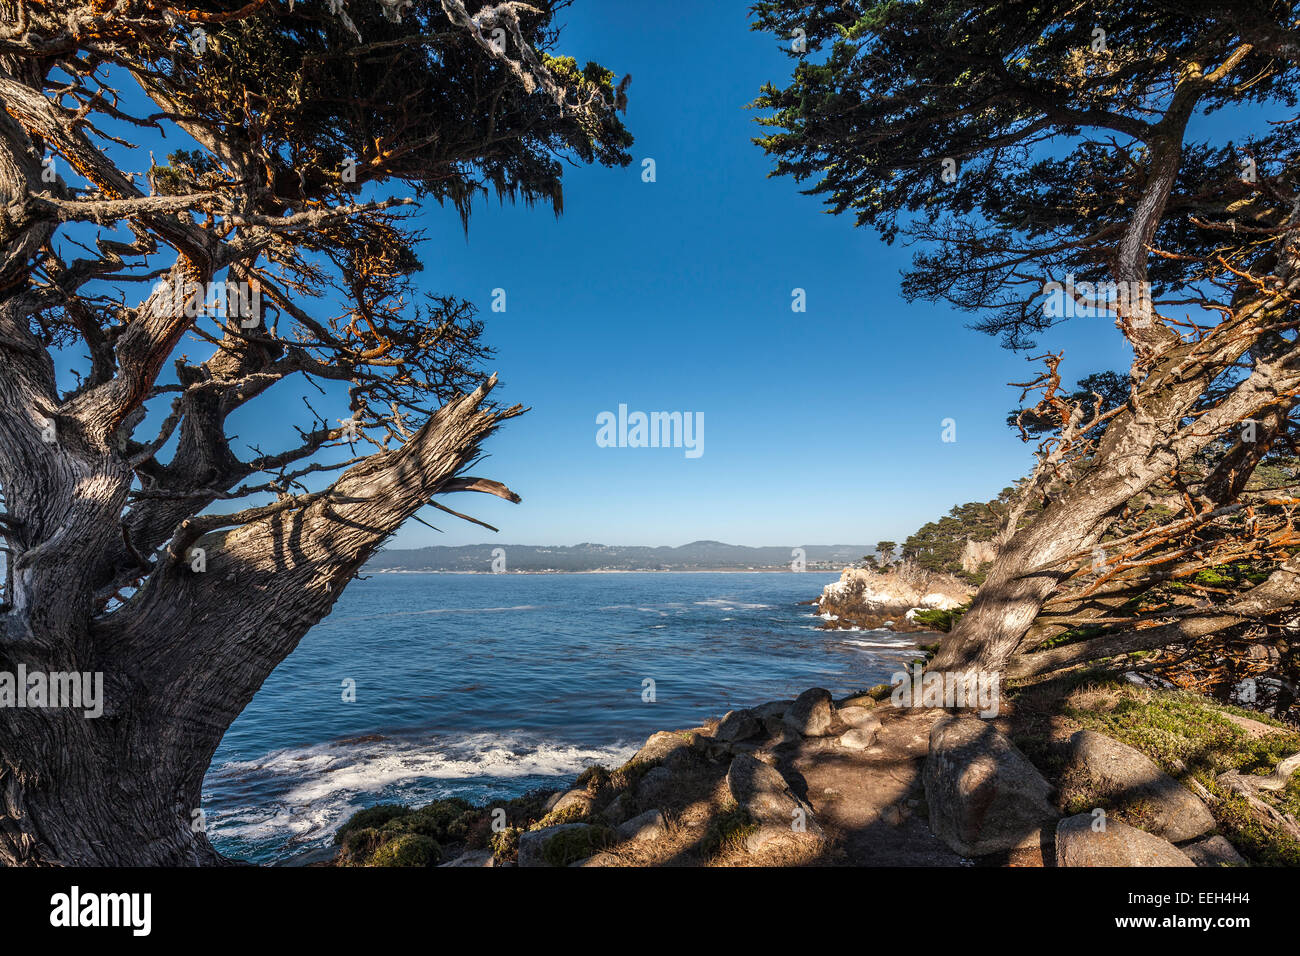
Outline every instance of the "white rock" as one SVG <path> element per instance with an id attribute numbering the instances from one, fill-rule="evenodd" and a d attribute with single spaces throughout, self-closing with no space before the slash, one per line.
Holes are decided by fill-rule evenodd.
<path id="1" fill-rule="evenodd" d="M 865 750 L 871 747 L 875 741 L 879 724 L 874 728 L 855 728 L 848 731 L 841 736 L 838 741 L 840 745 L 846 749 L 855 750 Z"/>
<path id="2" fill-rule="evenodd" d="M 873 712 L 872 708 L 860 706 L 847 706 L 838 708 L 835 712 L 842 722 L 852 728 L 868 728 L 873 727 L 877 729 L 880 727 L 880 720 Z"/>

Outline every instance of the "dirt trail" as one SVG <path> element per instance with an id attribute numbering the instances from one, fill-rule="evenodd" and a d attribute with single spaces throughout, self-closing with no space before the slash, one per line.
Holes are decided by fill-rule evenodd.
<path id="1" fill-rule="evenodd" d="M 882 724 L 875 743 L 864 751 L 854 751 L 838 746 L 834 738 L 810 738 L 778 750 L 778 766 L 796 792 L 811 804 L 817 819 L 844 854 L 843 864 L 855 866 L 939 866 L 970 865 L 933 835 L 928 826 L 921 773 L 928 748 L 930 727 L 942 712 L 917 709 L 900 710 L 881 705 L 875 711 Z"/>

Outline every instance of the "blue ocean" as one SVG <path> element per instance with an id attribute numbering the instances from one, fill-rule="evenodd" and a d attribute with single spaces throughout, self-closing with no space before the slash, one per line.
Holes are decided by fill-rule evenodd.
<path id="1" fill-rule="evenodd" d="M 837 575 L 809 573 L 378 574 L 352 583 L 330 616 L 309 633 L 230 728 L 215 755 L 203 788 L 210 836 L 220 852 L 267 864 L 327 843 L 337 827 L 358 809 L 381 802 L 422 803 L 449 795 L 479 801 L 508 798 L 540 786 L 562 787 L 590 763 L 620 764 L 656 730 L 693 726 L 728 709 L 791 696 L 814 685 L 839 695 L 881 683 L 915 655 L 916 636 L 882 631 L 823 631 L 809 601 Z"/>

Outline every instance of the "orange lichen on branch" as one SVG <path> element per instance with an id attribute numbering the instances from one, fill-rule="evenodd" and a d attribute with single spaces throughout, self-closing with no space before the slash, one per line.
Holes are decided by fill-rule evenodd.
<path id="1" fill-rule="evenodd" d="M 222 13 L 210 13 L 193 9 L 185 10 L 179 10 L 173 7 L 167 7 L 166 11 L 191 22 L 206 23 L 224 23 L 248 17 L 267 4 L 267 0 L 252 0 L 236 10 Z"/>

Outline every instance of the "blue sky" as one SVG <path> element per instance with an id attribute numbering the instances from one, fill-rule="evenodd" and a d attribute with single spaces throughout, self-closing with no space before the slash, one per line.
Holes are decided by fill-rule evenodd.
<path id="1" fill-rule="evenodd" d="M 770 161 L 749 140 L 759 132 L 748 104 L 765 80 L 784 81 L 792 66 L 770 37 L 749 32 L 744 2 L 704 4 L 678 15 L 647 16 L 644 9 L 611 0 L 580 0 L 567 11 L 561 52 L 632 74 L 626 123 L 636 137 L 633 165 L 624 170 L 574 168 L 567 174 L 564 216 L 486 202 L 473 214 L 467 240 L 453 211 L 428 210 L 424 281 L 479 303 L 503 382 L 499 395 L 533 408 L 488 442 L 491 458 L 475 471 L 506 481 L 525 498 L 521 506 L 461 495 L 453 504 L 501 528 L 500 541 L 535 544 L 574 543 L 673 545 L 704 537 L 742 544 L 863 543 L 900 538 L 959 502 L 990 497 L 1028 470 L 1029 450 L 1003 424 L 1019 393 L 1004 383 L 1034 377 L 1026 360 L 965 326 L 972 318 L 945 307 L 903 302 L 898 278 L 911 253 L 825 213 L 789 179 L 768 179 Z M 624 402 L 630 409 L 700 411 L 705 421 L 704 455 L 688 460 L 680 449 L 597 448 L 595 416 Z M 1104 319 L 1043 341 L 1066 352 L 1067 382 L 1101 368 L 1128 368 L 1128 349 Z M 451 524 L 439 514 L 443 536 L 411 522 L 392 546 L 484 541 L 482 529 Z M 507 312 L 490 312 L 493 288 L 506 289 Z M 791 312 L 791 291 L 807 290 L 807 313 Z M 957 421 L 957 442 L 941 442 L 941 420 Z M 641 160 L 654 158 L 657 182 L 643 183 Z"/>
<path id="2" fill-rule="evenodd" d="M 959 502 L 988 499 L 1028 470 L 1031 452 L 1004 424 L 1020 392 L 1004 383 L 1034 378 L 1037 367 L 966 326 L 974 317 L 943 306 L 904 303 L 898 285 L 912 252 L 827 214 L 790 179 L 768 179 L 771 162 L 750 140 L 760 132 L 747 105 L 765 81 L 785 82 L 793 65 L 772 38 L 749 31 L 746 0 L 701 4 L 663 3 L 656 15 L 617 0 L 579 0 L 563 14 L 565 30 L 557 52 L 633 74 L 625 122 L 637 139 L 628 169 L 571 167 L 566 174 L 563 216 L 485 198 L 474 208 L 467 237 L 455 210 L 430 205 L 416 219 L 429 236 L 420 248 L 423 288 L 477 303 L 502 382 L 495 397 L 533 408 L 489 440 L 476 474 L 503 480 L 524 497 L 518 506 L 485 496 L 456 495 L 447 503 L 501 528 L 499 536 L 430 509 L 424 514 L 443 534 L 411 521 L 389 547 L 483 542 L 674 545 L 705 538 L 749 545 L 862 544 L 901 538 Z M 629 410 L 691 412 L 704 417 L 703 455 L 689 459 L 680 448 L 609 448 L 596 445 L 598 414 Z M 337 388 L 324 400 L 313 388 L 286 382 L 231 419 L 242 455 L 250 444 L 282 448 L 305 394 L 328 419 L 348 416 Z M 1098 369 L 1127 369 L 1130 351 L 1107 319 L 1077 320 L 1042 339 L 1042 346 L 1067 351 L 1062 373 L 1067 384 Z M 140 140 L 128 168 L 144 169 L 149 148 L 162 157 L 190 142 Z M 956 419 L 957 442 L 941 442 L 943 419 Z M 790 309 L 795 288 L 806 289 L 806 313 Z M 642 181 L 644 158 L 655 160 L 656 182 Z M 496 288 L 506 291 L 506 312 L 491 311 Z M 207 349 L 185 343 L 193 358 Z"/>

